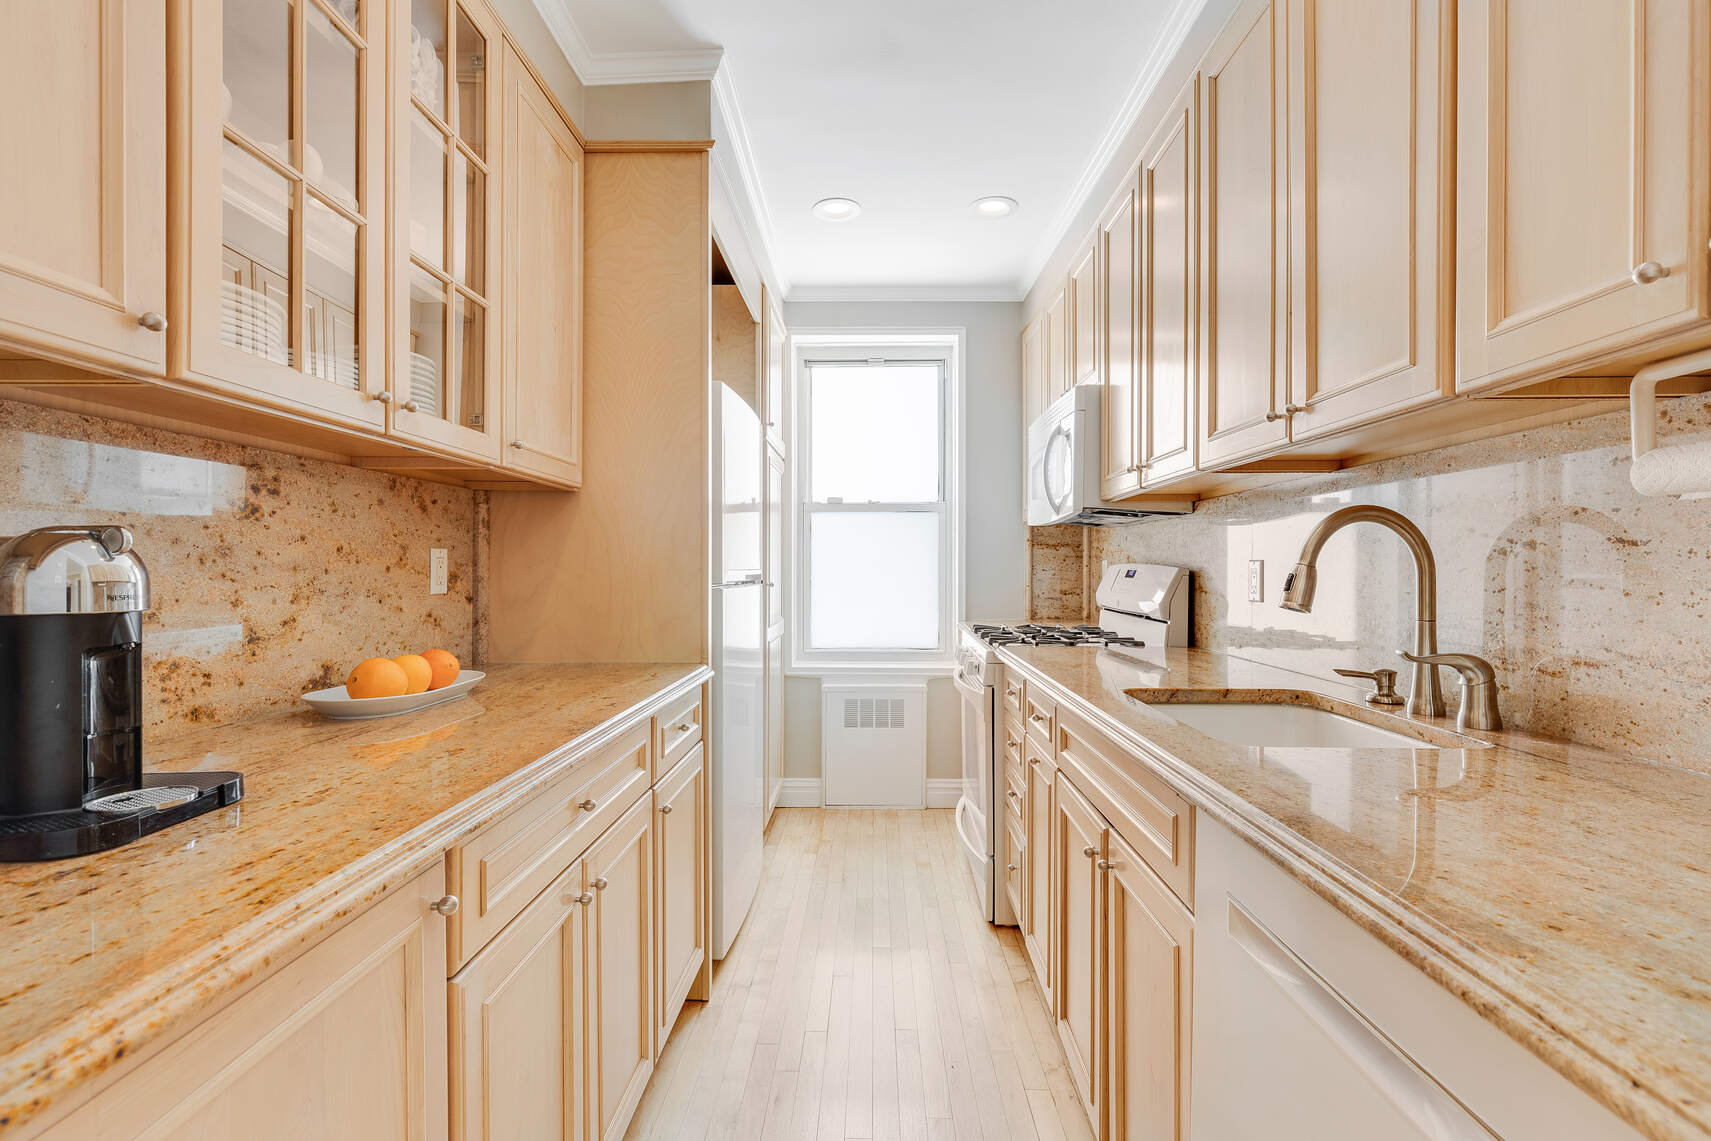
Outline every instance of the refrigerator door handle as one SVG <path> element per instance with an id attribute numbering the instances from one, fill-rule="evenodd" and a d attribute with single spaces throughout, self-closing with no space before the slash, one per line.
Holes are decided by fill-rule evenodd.
<path id="1" fill-rule="evenodd" d="M 763 578 L 759 573 L 745 578 L 715 583 L 711 584 L 711 588 L 716 590 L 758 585 L 763 585 Z"/>

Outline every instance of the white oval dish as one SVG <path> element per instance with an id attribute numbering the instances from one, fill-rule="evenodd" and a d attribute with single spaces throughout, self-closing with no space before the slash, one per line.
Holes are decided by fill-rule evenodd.
<path id="1" fill-rule="evenodd" d="M 460 671 L 456 680 L 443 688 L 410 695 L 359 699 L 349 697 L 343 685 L 304 694 L 301 698 L 323 716 L 335 720 L 360 720 L 399 715 L 424 709 L 465 695 L 486 676 L 484 672 L 464 669 Z"/>

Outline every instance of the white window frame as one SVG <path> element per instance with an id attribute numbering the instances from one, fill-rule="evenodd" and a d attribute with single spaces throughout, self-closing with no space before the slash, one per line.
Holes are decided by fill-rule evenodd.
<path id="1" fill-rule="evenodd" d="M 791 508 L 787 513 L 790 616 L 787 644 L 790 674 L 812 676 L 867 674 L 949 675 L 954 669 L 955 636 L 963 602 L 963 534 L 961 441 L 964 331 L 960 329 L 910 330 L 791 330 L 789 391 L 793 433 L 786 495 Z M 814 649 L 808 645 L 810 598 L 809 516 L 813 510 L 826 510 L 825 505 L 811 506 L 806 497 L 811 458 L 811 404 L 807 383 L 809 363 L 865 364 L 875 361 L 939 363 L 944 377 L 941 410 L 942 499 L 935 511 L 941 516 L 939 645 L 930 649 Z M 919 504 L 862 504 L 833 509 L 877 511 L 921 508 Z"/>

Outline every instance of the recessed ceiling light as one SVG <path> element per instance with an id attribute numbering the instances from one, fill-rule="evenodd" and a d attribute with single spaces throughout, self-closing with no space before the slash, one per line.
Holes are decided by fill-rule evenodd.
<path id="1" fill-rule="evenodd" d="M 979 216 L 987 218 L 1001 218 L 1014 212 L 1019 207 L 1015 199 L 1004 196 L 987 196 L 975 200 L 971 205 L 973 209 Z"/>
<path id="2" fill-rule="evenodd" d="M 862 211 L 859 203 L 852 199 L 841 197 L 831 197 L 820 200 L 813 205 L 812 212 L 818 218 L 829 221 L 843 221 L 855 218 Z"/>

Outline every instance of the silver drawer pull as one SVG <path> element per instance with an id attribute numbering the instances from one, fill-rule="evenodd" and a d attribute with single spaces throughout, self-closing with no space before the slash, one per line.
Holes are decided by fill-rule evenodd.
<path id="1" fill-rule="evenodd" d="M 1669 276 L 1670 270 L 1655 260 L 1648 260 L 1635 267 L 1631 273 L 1632 280 L 1637 284 L 1650 284 Z"/>
<path id="2" fill-rule="evenodd" d="M 1019 794 L 1014 790 L 1007 790 L 1006 795 L 1011 798 L 1015 799 L 1019 797 Z"/>
<path id="3" fill-rule="evenodd" d="M 593 880 L 592 887 L 597 891 L 604 891 L 609 886 L 609 882 L 604 876 Z"/>
<path id="4" fill-rule="evenodd" d="M 1096 862 L 1097 870 L 1106 871 L 1111 870 L 1117 866 L 1114 860 L 1102 859 Z"/>
<path id="5" fill-rule="evenodd" d="M 459 910 L 460 902 L 456 895 L 448 894 L 428 905 L 430 910 L 443 916 L 452 916 Z"/>
<path id="6" fill-rule="evenodd" d="M 1085 847 L 1081 850 L 1083 855 L 1090 858 L 1097 856 L 1100 853 L 1098 847 L 1090 845 Z"/>
<path id="7" fill-rule="evenodd" d="M 164 332 L 168 326 L 166 318 L 158 312 L 149 310 L 138 317 L 138 325 L 146 330 L 157 333 Z"/>
<path id="8" fill-rule="evenodd" d="M 690 731 L 694 728 L 694 723 L 690 721 L 686 720 L 676 724 L 672 728 L 672 732 L 677 733 L 686 733 Z"/>
<path id="9" fill-rule="evenodd" d="M 1014 871 L 1018 870 L 1018 865 L 1014 863 L 1008 863 L 1006 866 L 1008 871 Z"/>
<path id="10" fill-rule="evenodd" d="M 579 895 L 570 898 L 569 903 L 586 906 L 593 903 L 595 897 L 592 892 L 584 891 Z"/>
<path id="11" fill-rule="evenodd" d="M 673 806 L 669 804 L 660 805 L 659 811 L 661 815 L 669 815 L 673 810 Z"/>
<path id="12" fill-rule="evenodd" d="M 579 803 L 578 808 L 584 811 L 591 812 L 597 808 L 597 801 L 592 798 L 588 798 Z"/>
<path id="13" fill-rule="evenodd" d="M 1050 719 L 1049 716 L 1036 713 L 1030 714 L 1030 721 L 1036 724 L 1048 724 Z"/>

